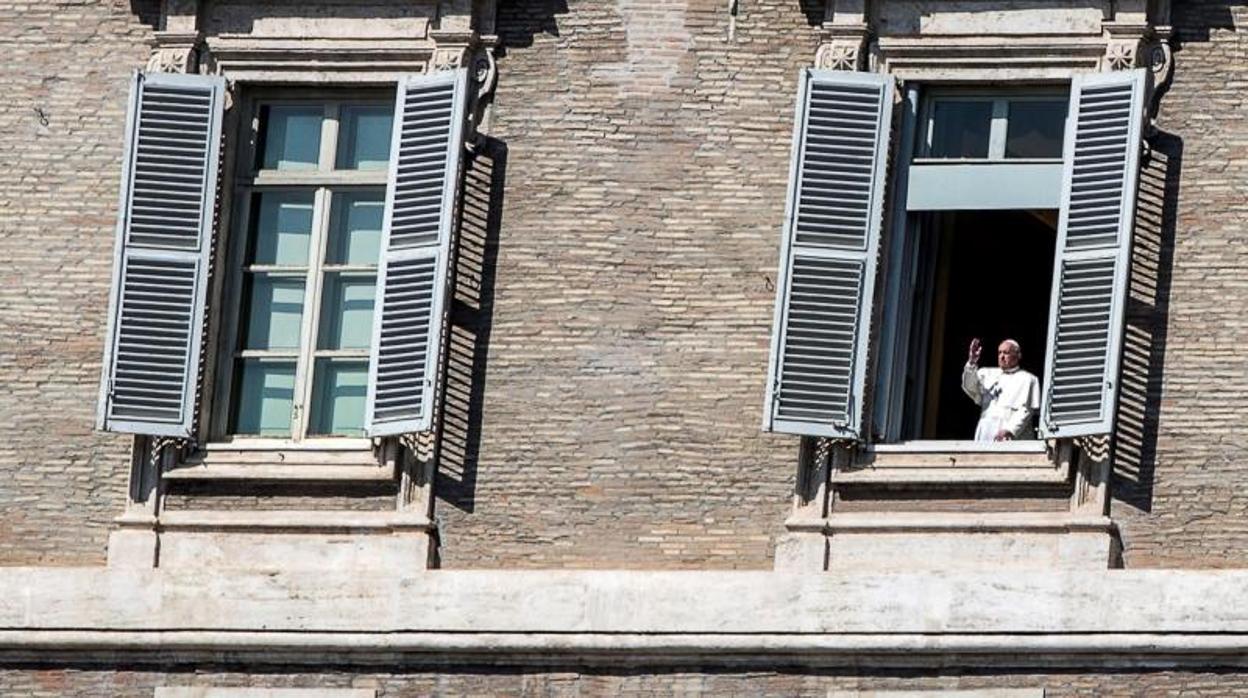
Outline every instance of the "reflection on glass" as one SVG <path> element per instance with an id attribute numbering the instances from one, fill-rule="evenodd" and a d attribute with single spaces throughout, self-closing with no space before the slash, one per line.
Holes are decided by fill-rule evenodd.
<path id="1" fill-rule="evenodd" d="M 993 107 L 992 101 L 974 100 L 937 100 L 933 105 L 930 158 L 984 158 L 988 157 Z"/>
<path id="2" fill-rule="evenodd" d="M 1009 101 L 1008 125 L 1005 152 L 1006 158 L 1062 158 L 1067 101 L 1055 100 L 1051 101 Z"/>
<path id="3" fill-rule="evenodd" d="M 269 436 L 290 436 L 295 377 L 295 366 L 293 362 L 264 362 L 252 359 L 243 359 L 241 363 L 240 377 L 232 432 L 238 434 Z"/>
<path id="4" fill-rule="evenodd" d="M 247 301 L 248 316 L 244 344 L 246 349 L 260 349 L 299 348 L 300 334 L 304 297 L 304 281 L 299 278 L 272 277 L 266 274 L 255 274 L 250 276 L 247 291 Z"/>
<path id="5" fill-rule="evenodd" d="M 366 361 L 333 361 L 319 358 L 316 363 L 311 412 L 310 433 L 323 435 L 364 436 L 363 427 L 368 368 Z"/>
<path id="6" fill-rule="evenodd" d="M 373 322 L 373 310 L 375 294 L 375 275 L 347 275 L 336 272 L 326 272 L 324 280 L 318 349 L 365 349 L 370 346 Z"/>
<path id="7" fill-rule="evenodd" d="M 315 105 L 266 105 L 261 110 L 262 136 L 262 168 L 283 170 L 316 169 L 318 165 L 321 139 L 321 125 L 324 113 L 323 107 Z"/>
<path id="8" fill-rule="evenodd" d="M 388 166 L 392 131 L 392 118 L 393 108 L 389 105 L 355 105 L 342 107 L 340 113 L 338 155 L 336 167 L 340 169 L 384 169 Z"/>
<path id="9" fill-rule="evenodd" d="M 335 192 L 332 197 L 329 238 L 326 260 L 328 264 L 354 264 L 377 265 L 379 260 L 380 244 L 384 205 L 384 190 L 367 191 Z"/>
<path id="10" fill-rule="evenodd" d="M 256 194 L 250 261 L 255 264 L 304 266 L 308 263 L 309 242 L 313 225 L 314 191 L 279 191 Z"/>

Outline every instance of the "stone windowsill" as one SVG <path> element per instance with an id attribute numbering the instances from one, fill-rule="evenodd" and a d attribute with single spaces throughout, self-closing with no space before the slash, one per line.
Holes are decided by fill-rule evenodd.
<path id="1" fill-rule="evenodd" d="M 393 479 L 395 474 L 395 460 L 375 450 L 370 439 L 337 438 L 295 442 L 271 439 L 235 439 L 231 441 L 207 444 L 184 460 L 165 469 L 162 476 L 168 480 L 330 481 L 376 481 Z"/>
<path id="2" fill-rule="evenodd" d="M 1060 441 L 1050 450 L 1044 441 L 1024 441 L 1005 443 L 979 443 L 971 441 L 913 441 L 904 443 L 867 445 L 846 461 L 833 463 L 832 480 L 837 485 L 867 484 L 874 485 L 945 485 L 964 486 L 995 485 L 1059 485 L 1069 481 L 1073 448 L 1069 443 Z"/>

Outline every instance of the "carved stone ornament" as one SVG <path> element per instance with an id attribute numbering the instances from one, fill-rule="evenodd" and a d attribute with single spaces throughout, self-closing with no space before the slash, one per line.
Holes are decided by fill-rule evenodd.
<path id="1" fill-rule="evenodd" d="M 1128 70 L 1135 67 L 1139 44 L 1139 40 L 1134 41 L 1112 41 L 1107 46 L 1105 58 L 1106 66 L 1109 70 Z"/>
<path id="2" fill-rule="evenodd" d="M 816 68 L 836 70 L 855 71 L 860 70 L 860 58 L 862 54 L 862 42 L 849 40 L 834 40 L 834 41 L 822 44 L 817 50 L 814 63 Z"/>
<path id="3" fill-rule="evenodd" d="M 196 50 L 192 47 L 164 47 L 153 50 L 146 67 L 147 72 L 182 73 L 191 73 L 197 71 Z"/>
<path id="4" fill-rule="evenodd" d="M 458 47 L 438 48 L 434 50 L 431 65 L 431 72 L 436 71 L 454 70 L 462 66 L 467 52 L 467 47 L 463 46 Z"/>

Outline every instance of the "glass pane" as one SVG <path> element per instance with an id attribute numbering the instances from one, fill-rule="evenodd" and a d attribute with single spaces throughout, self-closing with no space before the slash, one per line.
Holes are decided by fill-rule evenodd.
<path id="1" fill-rule="evenodd" d="M 316 169 L 319 161 L 321 131 L 324 109 L 318 105 L 268 105 L 261 108 L 261 130 L 262 168 L 284 170 Z"/>
<path id="2" fill-rule="evenodd" d="M 1062 158 L 1062 153 L 1067 105 L 1066 100 L 1054 101 L 1010 101 L 1005 156 L 1009 158 Z"/>
<path id="3" fill-rule="evenodd" d="M 334 192 L 331 205 L 329 239 L 326 261 L 330 264 L 356 264 L 377 265 L 379 261 L 380 244 L 384 205 L 384 190 L 368 191 Z"/>
<path id="4" fill-rule="evenodd" d="M 375 294 L 375 276 L 349 276 L 335 272 L 326 272 L 323 291 L 320 330 L 318 349 L 365 349 L 370 347 L 373 322 L 373 310 Z"/>
<path id="5" fill-rule="evenodd" d="M 266 274 L 249 275 L 246 301 L 247 317 L 244 345 L 245 349 L 257 349 L 298 348 L 300 344 L 300 335 L 304 297 L 304 281 L 300 278 L 273 277 Z"/>
<path id="6" fill-rule="evenodd" d="M 236 434 L 271 436 L 290 436 L 295 377 L 295 364 L 291 362 L 262 362 L 251 358 L 240 361 L 240 367 L 232 432 Z"/>
<path id="7" fill-rule="evenodd" d="M 366 396 L 368 366 L 366 361 L 334 361 L 319 359 L 316 363 L 313 392 L 310 432 L 314 434 L 327 435 L 363 436 L 364 409 Z"/>
<path id="8" fill-rule="evenodd" d="M 255 212 L 253 222 L 252 243 L 249 259 L 251 264 L 266 264 L 304 266 L 308 264 L 309 243 L 313 226 L 314 192 L 291 191 L 287 192 L 268 192 L 257 194 L 254 200 Z"/>
<path id="9" fill-rule="evenodd" d="M 939 100 L 934 102 L 933 108 L 930 158 L 984 158 L 988 157 L 993 105 L 991 101 L 953 100 Z"/>
<path id="10" fill-rule="evenodd" d="M 392 131 L 392 105 L 356 105 L 341 107 L 340 118 L 337 169 L 384 169 L 388 166 Z"/>

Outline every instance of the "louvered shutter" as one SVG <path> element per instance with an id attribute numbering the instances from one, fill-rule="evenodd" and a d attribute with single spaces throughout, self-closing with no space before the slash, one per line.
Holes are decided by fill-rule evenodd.
<path id="1" fill-rule="evenodd" d="M 189 437 L 192 429 L 216 191 L 225 82 L 221 77 L 137 72 L 132 85 L 129 104 L 108 330 L 103 365 L 97 427 L 112 431 L 160 436 Z"/>
<path id="2" fill-rule="evenodd" d="M 1077 76 L 1072 82 L 1068 123 L 1066 128 L 1063 184 L 1052 295 L 1041 424 L 1045 436 L 1075 436 L 1111 433 L 1119 371 L 1131 238 L 1133 228 L 1147 71 L 1141 70 Z"/>
<path id="3" fill-rule="evenodd" d="M 867 349 L 893 103 L 893 83 L 890 77 L 872 74 L 808 69 L 803 72 L 797 102 L 788 198 L 782 241 L 764 421 L 764 430 L 815 436 L 859 438 Z"/>
<path id="4" fill-rule="evenodd" d="M 465 113 L 466 71 L 462 69 L 403 79 L 398 89 L 383 228 L 383 256 L 378 283 L 366 407 L 366 430 L 371 437 L 427 430 L 430 426 L 447 290 L 451 235 L 460 173 Z"/>

